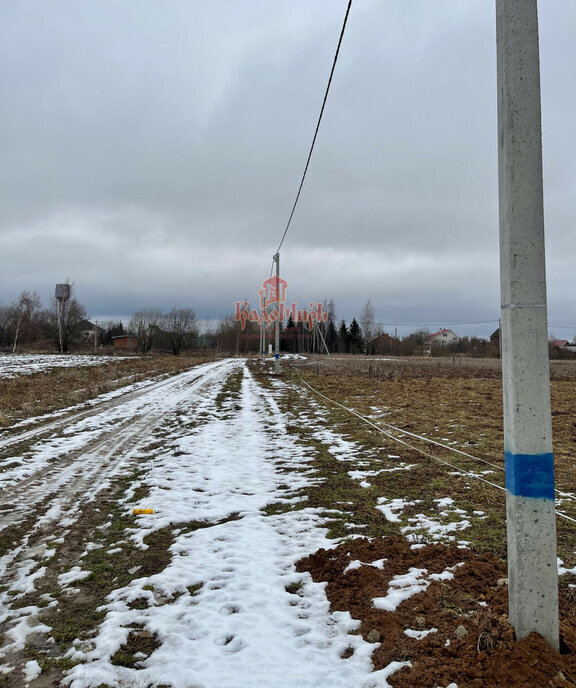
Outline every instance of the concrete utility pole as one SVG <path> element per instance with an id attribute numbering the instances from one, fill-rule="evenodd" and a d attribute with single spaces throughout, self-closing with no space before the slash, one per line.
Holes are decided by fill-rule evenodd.
<path id="1" fill-rule="evenodd" d="M 280 321 L 278 317 L 275 324 L 275 373 L 278 374 L 280 373 L 280 356 L 279 352 L 280 344 Z M 279 264 L 279 252 L 275 254 L 274 259 L 276 263 L 276 276 L 279 280 L 279 271 L 280 273 Z M 278 301 L 277 306 L 278 310 L 280 309 L 280 305 Z M 278 290 L 278 284 L 277 287 Z"/>
<path id="2" fill-rule="evenodd" d="M 324 337 L 318 324 L 319 323 L 314 323 L 314 326 L 319 335 L 321 339 L 327 354 L 328 358 L 330 358 L 330 353 L 328 348 Z"/>
<path id="3" fill-rule="evenodd" d="M 519 640 L 533 631 L 539 632 L 555 650 L 559 650 L 558 581 L 556 562 L 556 533 L 549 372 L 544 239 L 537 0 L 496 0 L 497 39 L 500 239 L 502 347 L 509 589 L 509 617 Z"/>

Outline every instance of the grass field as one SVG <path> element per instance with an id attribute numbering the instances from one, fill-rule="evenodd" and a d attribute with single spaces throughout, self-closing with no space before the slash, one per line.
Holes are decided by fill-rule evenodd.
<path id="1" fill-rule="evenodd" d="M 499 361 L 491 359 L 407 359 L 383 360 L 349 357 L 294 365 L 289 370 L 294 382 L 305 381 L 319 392 L 370 419 L 377 424 L 385 423 L 457 448 L 503 469 L 504 461 L 502 403 L 502 390 Z M 411 471 L 385 474 L 373 482 L 372 489 L 389 494 L 392 490 L 399 497 L 421 500 L 416 508 L 450 493 L 461 507 L 485 511 L 489 517 L 474 524 L 465 536 L 479 550 L 487 549 L 505 558 L 505 516 L 504 493 L 485 484 L 454 473 L 450 468 L 392 441 L 356 417 L 318 397 L 318 401 L 327 406 L 335 428 L 372 450 L 402 455 L 404 459 L 416 465 Z M 558 495 L 557 508 L 576 519 L 576 502 L 568 496 L 574 494 L 576 434 L 576 362 L 552 362 L 551 401 L 557 490 L 566 493 L 565 497 Z M 410 443 L 465 470 L 484 473 L 487 479 L 503 486 L 504 472 L 404 436 Z M 558 524 L 559 555 L 565 560 L 575 562 L 576 525 L 560 518 Z"/>

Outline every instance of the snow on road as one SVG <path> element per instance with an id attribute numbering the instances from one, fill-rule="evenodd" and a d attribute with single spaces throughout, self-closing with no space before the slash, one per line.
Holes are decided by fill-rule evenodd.
<path id="1" fill-rule="evenodd" d="M 306 468 L 306 452 L 289 436 L 273 396 L 260 388 L 245 369 L 238 402 L 226 403 L 219 412 L 213 400 L 203 398 L 199 410 L 208 419 L 192 432 L 183 434 L 181 428 L 193 420 L 199 408 L 181 411 L 166 437 L 167 452 L 157 458 L 145 481 L 151 490 L 146 502 L 155 506 L 154 518 L 141 520 L 141 527 L 132 535 L 140 543 L 148 532 L 173 522 L 202 521 L 213 526 L 180 533 L 172 547 L 173 558 L 167 569 L 152 577 L 133 580 L 130 585 L 115 591 L 106 604 L 108 613 L 91 650 L 71 652 L 71 658 L 84 660 L 70 674 L 72 688 L 98 684 L 123 685 L 166 683 L 174 687 L 235 688 L 304 688 L 316 686 L 387 685 L 371 672 L 370 655 L 374 646 L 347 632 L 358 626 L 347 613 L 331 614 L 322 587 L 294 571 L 294 562 L 322 546 L 329 546 L 318 514 L 312 508 L 268 516 L 263 509 L 271 502 L 291 501 L 293 492 L 311 479 L 305 473 L 286 471 L 293 468 Z M 158 636 L 162 644 L 138 669 L 112 666 L 109 658 L 126 639 L 130 628 L 139 623 Z M 150 607 L 130 610 L 129 602 L 148 597 Z M 350 659 L 341 659 L 342 652 L 352 647 L 355 651 Z M 296 594 L 285 590 L 295 583 L 303 584 Z M 194 596 L 182 594 L 191 586 L 199 587 Z"/>
<path id="2" fill-rule="evenodd" d="M 114 475 L 116 467 L 120 468 L 128 457 L 120 450 L 133 448 L 135 440 L 144 438 L 164 417 L 166 412 L 187 402 L 191 391 L 216 377 L 226 376 L 235 364 L 227 362 L 220 364 L 206 364 L 200 373 L 195 369 L 158 384 L 148 391 L 112 408 L 108 407 L 75 420 L 66 419 L 60 422 L 62 430 L 36 442 L 26 451 L 7 456 L 0 460 L 0 468 L 4 469 L 0 474 L 0 514 L 7 503 L 11 507 L 0 517 L 0 528 L 13 524 L 19 514 L 23 514 L 33 505 L 52 496 L 51 507 L 56 516 L 60 517 L 63 504 L 68 503 L 80 491 L 90 490 L 91 494 L 84 494 L 84 498 L 93 498 L 94 494 L 108 484 L 106 480 L 109 474 Z M 32 432 L 24 432 L 6 439 L 12 446 L 20 439 L 28 440 Z"/>
<path id="3" fill-rule="evenodd" d="M 297 490 L 317 480 L 309 466 L 311 450 L 288 432 L 272 391 L 260 387 L 242 361 L 226 361 L 200 366 L 113 408 L 106 408 L 78 420 L 65 431 L 32 442 L 22 456 L 7 457 L 0 478 L 0 528 L 24 523 L 29 510 L 37 509 L 38 523 L 54 532 L 35 544 L 36 559 L 25 550 L 39 529 L 34 525 L 0 562 L 7 589 L 0 596 L 5 608 L 0 619 L 9 641 L 0 651 L 1 672 L 17 671 L 11 653 L 21 650 L 32 627 L 37 635 L 50 633 L 38 608 L 13 605 L 45 575 L 37 560 L 50 562 L 48 544 L 61 531 L 62 541 L 78 516 L 77 500 L 91 501 L 117 477 L 137 465 L 143 472 L 124 496 L 124 508 L 129 514 L 134 506 L 152 506 L 155 514 L 138 517 L 133 528 L 109 549 L 110 556 L 126 547 L 126 537 L 142 548 L 147 534 L 169 527 L 174 535 L 168 566 L 153 575 L 139 578 L 136 566 L 133 579 L 101 600 L 105 616 L 93 639 L 77 639 L 67 653 L 68 660 L 79 662 L 63 681 L 72 688 L 170 685 L 175 688 L 371 688 L 388 686 L 386 679 L 399 663 L 373 673 L 370 656 L 375 646 L 352 632 L 358 625 L 347 612 L 330 612 L 323 585 L 295 571 L 294 562 L 321 547 L 333 547 L 319 513 L 311 508 L 268 512 L 266 506 L 299 502 Z M 134 628 L 145 628 L 159 643 L 131 667 L 112 662 Z M 76 566 L 58 577 L 64 593 L 73 596 L 85 577 L 85 568 Z M 330 436 L 338 456 L 352 448 L 340 437 Z M 225 386 L 231 375 L 242 372 L 240 388 L 232 392 Z M 24 677 L 33 688 L 38 668 L 26 666 Z M 148 493 L 142 504 L 134 499 L 138 490 Z M 59 604 L 57 598 L 48 598 L 49 607 Z M 86 552 L 96 545 L 86 541 Z M 162 442 L 151 443 L 152 434 Z"/>

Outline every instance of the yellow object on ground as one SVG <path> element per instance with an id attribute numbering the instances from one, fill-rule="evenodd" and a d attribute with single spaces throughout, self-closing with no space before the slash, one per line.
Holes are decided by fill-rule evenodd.
<path id="1" fill-rule="evenodd" d="M 154 509 L 148 508 L 133 508 L 133 513 L 134 515 L 143 514 L 152 514 L 154 513 Z"/>

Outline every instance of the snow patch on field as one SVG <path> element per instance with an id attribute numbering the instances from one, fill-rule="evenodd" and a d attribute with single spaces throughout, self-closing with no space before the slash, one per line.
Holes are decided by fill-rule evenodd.
<path id="1" fill-rule="evenodd" d="M 372 562 L 362 562 L 359 560 L 354 560 L 350 562 L 343 572 L 345 574 L 350 571 L 358 569 L 364 566 L 371 566 L 378 569 L 384 569 L 384 565 L 387 559 L 383 558 L 382 559 L 376 560 Z"/>
<path id="2" fill-rule="evenodd" d="M 79 566 L 75 566 L 69 571 L 58 576 L 58 582 L 60 586 L 66 586 L 73 582 L 82 580 L 90 576 L 91 572 L 81 570 Z"/>
<path id="3" fill-rule="evenodd" d="M 36 679 L 41 673 L 41 668 L 39 664 L 36 660 L 31 660 L 26 663 L 25 668 L 25 680 L 27 683 Z"/>
<path id="4" fill-rule="evenodd" d="M 432 628 L 427 630 L 422 630 L 406 629 L 404 632 L 408 637 L 419 640 L 424 638 L 431 633 L 437 632 L 439 630 L 436 628 Z"/>
<path id="5" fill-rule="evenodd" d="M 56 368 L 71 367 L 86 367 L 104 365 L 122 358 L 132 358 L 124 356 L 104 356 L 82 355 L 17 354 L 0 354 L 0 378 L 12 378 L 22 375 L 30 375 Z"/>
<path id="6" fill-rule="evenodd" d="M 428 572 L 427 569 L 419 569 L 411 567 L 407 574 L 395 576 L 391 581 L 386 597 L 373 598 L 373 604 L 375 608 L 393 612 L 404 601 L 416 594 L 424 591 L 429 586 L 430 582 L 424 579 L 424 575 Z"/>
<path id="7" fill-rule="evenodd" d="M 389 522 L 400 522 L 399 514 L 408 506 L 415 505 L 419 501 L 408 501 L 400 498 L 389 500 L 383 496 L 378 499 L 378 504 L 375 508 L 383 513 L 386 518 Z"/>
<path id="8" fill-rule="evenodd" d="M 400 604 L 414 595 L 426 590 L 432 582 L 448 580 L 454 578 L 454 570 L 463 565 L 463 563 L 459 563 L 438 574 L 432 574 L 426 577 L 427 569 L 420 569 L 411 567 L 406 574 L 398 575 L 391 579 L 386 597 L 373 598 L 374 607 L 387 611 L 394 612 Z"/>

